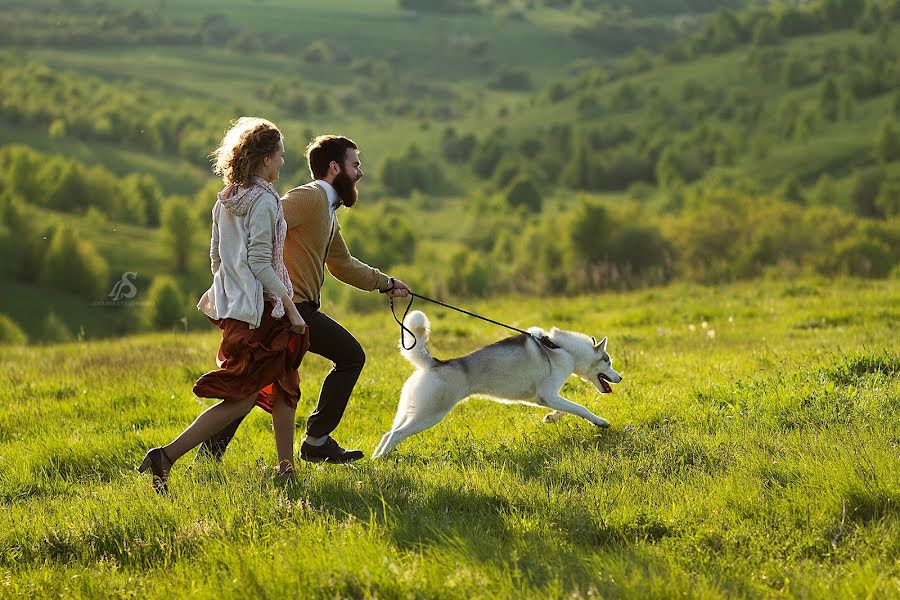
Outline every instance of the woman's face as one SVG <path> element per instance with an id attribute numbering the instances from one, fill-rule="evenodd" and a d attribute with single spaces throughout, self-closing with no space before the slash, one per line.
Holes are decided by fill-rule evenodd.
<path id="1" fill-rule="evenodd" d="M 265 179 L 270 182 L 276 181 L 279 179 L 280 171 L 284 164 L 284 149 L 283 140 L 279 140 L 278 149 L 271 155 L 264 160 L 265 174 Z"/>

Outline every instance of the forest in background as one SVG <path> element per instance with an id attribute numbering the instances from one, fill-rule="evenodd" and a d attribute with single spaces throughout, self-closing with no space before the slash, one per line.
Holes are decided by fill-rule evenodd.
<path id="1" fill-rule="evenodd" d="M 897 277 L 900 271 L 900 1 L 819 0 L 797 4 L 639 2 L 624 10 L 618 3 L 598 1 L 465 2 L 353 2 L 342 8 L 272 3 L 38 1 L 0 3 L 0 245 L 5 257 L 0 278 L 11 291 L 0 305 L 2 339 L 44 341 L 203 325 L 193 303 L 208 283 L 209 212 L 219 185 L 209 173 L 207 156 L 231 118 L 255 113 L 275 120 L 285 130 L 288 159 L 282 189 L 307 180 L 301 152 L 310 136 L 326 131 L 344 132 L 362 145 L 365 172 L 361 204 L 343 217 L 345 234 L 355 255 L 436 295 L 448 297 L 591 292 L 666 284 L 677 280 L 707 284 L 762 277 L 834 276 Z M 380 299 L 329 283 L 327 300 L 350 310 L 372 309 Z M 134 272 L 141 302 L 118 307 L 101 306 L 116 282 Z"/>

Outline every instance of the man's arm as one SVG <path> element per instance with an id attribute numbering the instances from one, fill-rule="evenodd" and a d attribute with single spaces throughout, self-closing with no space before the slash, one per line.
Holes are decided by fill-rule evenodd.
<path id="1" fill-rule="evenodd" d="M 365 291 L 384 290 L 391 286 L 390 278 L 379 270 L 366 264 L 352 256 L 341 234 L 340 225 L 336 223 L 337 228 L 326 257 L 326 265 L 330 273 L 343 282 Z"/>

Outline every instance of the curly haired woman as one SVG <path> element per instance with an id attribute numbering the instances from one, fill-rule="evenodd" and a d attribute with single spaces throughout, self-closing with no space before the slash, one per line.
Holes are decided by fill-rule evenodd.
<path id="1" fill-rule="evenodd" d="M 198 397 L 223 399 L 204 412 L 170 444 L 149 450 L 139 468 L 141 472 L 150 469 L 157 492 L 166 492 L 169 471 L 174 462 L 193 448 L 251 410 L 256 402 L 271 406 L 280 476 L 292 478 L 294 417 L 300 393 L 297 370 L 309 344 L 306 324 L 292 301 L 292 284 L 283 261 L 283 248 L 287 229 L 280 197 L 273 186 L 284 163 L 283 136 L 273 123 L 259 118 L 243 117 L 233 123 L 212 156 L 215 160 L 214 172 L 222 177 L 225 185 L 212 209 L 212 234 L 210 253 L 213 282 L 197 305 L 223 333 L 217 357 L 218 369 L 203 375 L 193 387 Z"/>

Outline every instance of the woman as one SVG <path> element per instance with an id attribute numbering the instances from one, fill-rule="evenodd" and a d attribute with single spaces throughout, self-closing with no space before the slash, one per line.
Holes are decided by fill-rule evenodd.
<path id="1" fill-rule="evenodd" d="M 217 357 L 218 369 L 201 377 L 194 386 L 196 396 L 223 400 L 204 412 L 170 444 L 149 450 L 139 468 L 141 472 L 151 470 L 155 489 L 159 492 L 166 491 L 169 470 L 174 462 L 197 445 L 250 411 L 256 402 L 270 403 L 280 475 L 290 479 L 293 474 L 293 438 L 295 409 L 300 393 L 297 369 L 309 345 L 306 325 L 292 301 L 292 285 L 283 261 L 283 247 L 287 229 L 279 195 L 273 186 L 284 163 L 283 137 L 273 123 L 259 118 L 241 117 L 226 133 L 220 146 L 212 155 L 215 160 L 214 172 L 222 177 L 225 185 L 212 211 L 213 222 L 210 249 L 213 283 L 197 305 L 223 333 Z"/>

